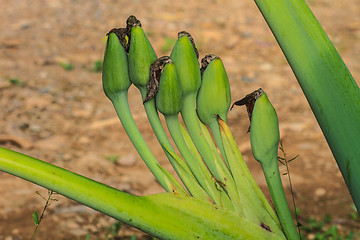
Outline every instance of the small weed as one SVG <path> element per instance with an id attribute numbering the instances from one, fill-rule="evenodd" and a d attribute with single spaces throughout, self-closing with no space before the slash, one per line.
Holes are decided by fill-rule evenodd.
<path id="1" fill-rule="evenodd" d="M 299 155 L 296 156 L 290 159 L 287 159 L 287 155 L 284 149 L 284 147 L 281 141 L 280 142 L 280 146 L 279 148 L 283 156 L 282 157 L 278 156 L 278 161 L 283 165 L 286 167 L 286 173 L 282 174 L 288 176 L 288 179 L 292 197 L 292 199 L 294 210 L 296 222 L 297 223 L 296 226 L 298 229 L 299 234 L 301 235 L 301 227 L 302 225 L 299 221 L 299 214 L 297 214 L 301 211 L 296 207 L 295 198 L 292 185 L 289 167 L 289 163 L 294 160 L 298 158 Z"/>
<path id="2" fill-rule="evenodd" d="M 112 224 L 108 227 L 105 230 L 105 240 L 114 240 L 119 239 L 118 236 L 120 230 L 122 226 L 122 222 L 118 221 Z M 92 234 L 88 233 L 85 238 L 85 240 L 91 240 L 91 235 Z"/>
<path id="3" fill-rule="evenodd" d="M 24 86 L 24 82 L 17 78 L 10 78 L 9 81 L 11 84 L 22 87 Z"/>
<path id="4" fill-rule="evenodd" d="M 114 155 L 108 155 L 103 157 L 105 158 L 105 159 L 113 163 L 116 163 L 118 161 L 119 157 L 120 156 Z"/>
<path id="5" fill-rule="evenodd" d="M 359 239 L 360 235 L 360 233 L 356 236 L 355 232 L 352 230 L 350 230 L 346 233 L 340 233 L 338 228 L 336 225 L 332 224 L 331 223 L 332 220 L 330 215 L 326 215 L 323 220 L 319 220 L 319 221 L 314 218 L 311 217 L 307 219 L 305 224 L 301 227 L 302 231 L 305 235 L 301 234 L 301 239 L 307 239 L 306 237 L 316 240 L 329 240 L 327 239 L 336 240 L 354 240 Z"/>
<path id="6" fill-rule="evenodd" d="M 118 221 L 114 223 L 108 228 L 108 233 L 106 237 L 107 240 L 114 239 L 115 239 L 116 236 L 119 232 L 121 228 L 122 224 L 122 222 Z M 110 234 L 110 239 L 109 237 Z"/>
<path id="7" fill-rule="evenodd" d="M 68 62 L 59 62 L 59 64 L 63 69 L 68 71 L 73 70 L 74 67 L 73 64 L 72 64 Z"/>
<path id="8" fill-rule="evenodd" d="M 102 70 L 103 64 L 101 60 L 97 60 L 99 61 L 95 61 L 92 69 L 90 70 L 93 72 L 102 72 Z"/>

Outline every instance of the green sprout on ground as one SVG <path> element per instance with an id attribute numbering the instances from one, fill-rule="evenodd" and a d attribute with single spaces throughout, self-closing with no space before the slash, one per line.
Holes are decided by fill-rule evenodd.
<path id="1" fill-rule="evenodd" d="M 99 61 L 95 61 L 92 68 L 91 69 L 92 72 L 98 72 L 96 73 L 101 72 L 102 72 L 102 70 L 103 64 L 101 60 L 97 60 Z"/>
<path id="2" fill-rule="evenodd" d="M 60 66 L 65 70 L 69 71 L 74 69 L 74 67 L 72 63 L 68 62 L 60 62 L 58 63 L 59 65 Z"/>
<path id="3" fill-rule="evenodd" d="M 23 87 L 24 86 L 24 82 L 17 78 L 10 78 L 9 81 L 11 84 L 16 86 Z"/>
<path id="4" fill-rule="evenodd" d="M 116 163 L 118 161 L 119 157 L 118 155 L 108 155 L 104 156 L 104 158 L 112 163 Z"/>
<path id="5" fill-rule="evenodd" d="M 317 220 L 313 217 L 309 217 L 301 228 L 303 232 L 302 235 L 306 235 L 301 237 L 304 239 L 325 240 L 329 239 L 336 240 L 354 240 L 359 239 L 360 235 L 360 232 L 356 232 L 353 230 L 348 231 L 350 232 L 344 233 L 340 232 L 339 227 L 334 224 L 332 224 L 332 220 L 331 216 L 327 215 L 321 220 Z M 306 236 L 307 238 L 304 237 Z"/>

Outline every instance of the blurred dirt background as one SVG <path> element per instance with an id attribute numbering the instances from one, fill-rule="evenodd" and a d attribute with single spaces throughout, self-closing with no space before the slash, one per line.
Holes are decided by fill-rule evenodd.
<path id="1" fill-rule="evenodd" d="M 264 89 L 278 112 L 280 123 L 281 137 L 288 159 L 300 155 L 290 166 L 297 206 L 301 211 L 301 222 L 310 216 L 322 220 L 328 213 L 332 218 L 332 222 L 345 232 L 351 229 L 359 229 L 359 223 L 350 218 L 352 201 L 334 159 L 300 88 L 278 45 L 253 1 L 241 0 L 167 1 L 121 0 L 89 1 L 52 0 L 48 1 L 0 0 L 0 21 L 0 146 L 30 155 L 120 189 L 137 195 L 152 194 L 162 191 L 135 151 L 116 116 L 112 105 L 102 92 L 101 77 L 98 67 L 102 60 L 105 45 L 104 36 L 112 27 L 123 27 L 128 16 L 134 14 L 142 21 L 142 25 L 159 56 L 168 55 L 179 31 L 186 30 L 192 34 L 199 48 L 201 58 L 210 52 L 222 57 L 229 76 L 233 102 L 260 87 Z M 47 198 L 47 190 L 0 171 L 0 239 L 12 240 L 30 239 L 35 227 L 31 216 L 34 210 L 41 212 L 45 202 L 36 192 Z M 358 0 L 339 1 L 333 0 L 307 0 L 309 5 L 332 40 L 355 78 L 359 81 L 360 69 L 360 9 Z M 116 221 L 59 195 L 53 195 L 58 201 L 52 202 L 37 233 L 37 239 L 85 239 L 88 233 L 94 239 L 105 239 L 108 227 Z M 229 112 L 229 124 L 251 171 L 266 193 L 266 184 L 258 164 L 252 157 L 247 131 L 248 121 L 245 109 L 239 107 Z M 170 170 L 170 166 L 161 150 L 147 122 L 137 89 L 131 87 L 129 97 L 134 117 L 145 139 L 161 163 Z M 122 228 L 117 239 L 128 239 L 134 234 L 141 240 L 149 237 L 127 226 Z M 289 195 L 288 180 L 284 178 L 285 189 Z"/>

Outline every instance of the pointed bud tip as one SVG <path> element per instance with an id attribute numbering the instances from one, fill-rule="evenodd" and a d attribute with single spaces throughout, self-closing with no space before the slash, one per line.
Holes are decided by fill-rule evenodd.
<path id="1" fill-rule="evenodd" d="M 120 43 L 127 52 L 128 50 L 128 45 L 127 36 L 127 32 L 126 28 L 112 28 L 106 35 L 108 36 L 108 40 L 111 34 L 115 34 L 117 37 Z"/>
<path id="2" fill-rule="evenodd" d="M 141 23 L 134 15 L 130 15 L 127 20 L 126 22 L 127 26 L 127 27 L 125 28 L 130 29 L 133 27 L 140 26 L 141 28 Z"/>
<path id="3" fill-rule="evenodd" d="M 190 40 L 191 44 L 192 45 L 197 57 L 198 60 L 199 57 L 199 53 L 194 41 L 194 40 L 191 34 L 185 31 L 182 31 L 178 33 L 178 40 L 183 41 L 187 38 L 188 39 Z"/>
<path id="4" fill-rule="evenodd" d="M 163 56 L 154 61 L 150 66 L 150 77 L 149 81 L 147 85 L 147 93 L 146 97 L 143 102 L 144 103 L 145 103 L 150 100 L 155 96 L 158 91 L 160 79 L 161 72 L 165 67 L 168 64 L 173 62 L 169 56 Z"/>
<path id="5" fill-rule="evenodd" d="M 201 61 L 201 67 L 200 72 L 201 70 L 201 75 L 203 75 L 203 73 L 211 62 L 215 59 L 219 59 L 219 57 L 214 54 L 209 54 L 205 56 Z"/>
<path id="6" fill-rule="evenodd" d="M 203 66 L 207 65 L 203 73 L 202 78 L 201 86 L 197 95 L 197 109 L 198 115 L 200 119 L 204 124 L 209 125 L 216 121 L 217 114 L 222 120 L 227 121 L 227 113 L 229 109 L 231 101 L 231 97 L 229 81 L 223 64 L 220 58 L 215 55 L 207 55 L 203 61 Z"/>

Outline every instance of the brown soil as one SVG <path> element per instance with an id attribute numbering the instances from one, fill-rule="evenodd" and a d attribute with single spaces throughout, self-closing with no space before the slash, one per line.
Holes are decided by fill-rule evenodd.
<path id="1" fill-rule="evenodd" d="M 198 1 L 132 1 L 64 1 L 15 1 L 3 0 L 0 9 L 0 125 L 0 146 L 21 152 L 41 159 L 125 191 L 140 195 L 157 193 L 162 191 L 135 151 L 117 118 L 110 102 L 102 92 L 101 73 L 92 71 L 95 62 L 103 59 L 104 36 L 111 28 L 124 26 L 126 18 L 131 14 L 136 15 L 141 21 L 159 57 L 170 53 L 169 42 L 176 38 L 178 31 L 185 30 L 192 34 L 199 47 L 200 57 L 213 52 L 223 59 L 230 79 L 233 102 L 260 87 L 266 91 L 279 115 L 282 142 L 289 158 L 299 155 L 298 159 L 291 163 L 290 168 L 297 205 L 301 210 L 301 219 L 311 216 L 321 219 L 327 214 L 332 215 L 332 224 L 337 224 L 342 231 L 359 228 L 359 224 L 350 219 L 352 201 L 328 146 L 300 88 L 280 49 L 253 1 L 226 1 L 220 0 Z M 36 190 L 46 197 L 48 191 L 16 177 L 0 172 L 0 239 L 30 239 L 34 228 L 32 213 L 35 209 L 40 212 L 45 203 Z M 308 3 L 336 46 L 355 79 L 360 79 L 360 14 L 358 0 L 339 1 L 333 0 L 312 0 Z M 37 239 L 85 239 L 86 233 L 105 240 L 106 228 L 116 221 L 59 195 L 54 195 L 59 200 L 50 206 L 37 234 Z M 248 119 L 244 108 L 237 108 L 229 113 L 229 124 L 251 171 L 261 187 L 265 189 L 266 185 L 258 163 L 253 160 L 249 144 Z M 129 97 L 134 117 L 148 144 L 156 141 L 147 121 L 137 89 L 131 87 Z M 149 144 L 155 155 L 166 168 L 171 169 L 159 145 Z M 135 232 L 139 238 L 145 236 L 136 230 L 124 226 L 120 233 L 123 239 L 128 239 Z M 60 65 L 72 63 L 73 70 L 66 70 Z M 117 155 L 119 159 L 115 164 L 106 159 Z M 289 193 L 288 181 L 284 178 L 285 190 Z"/>

